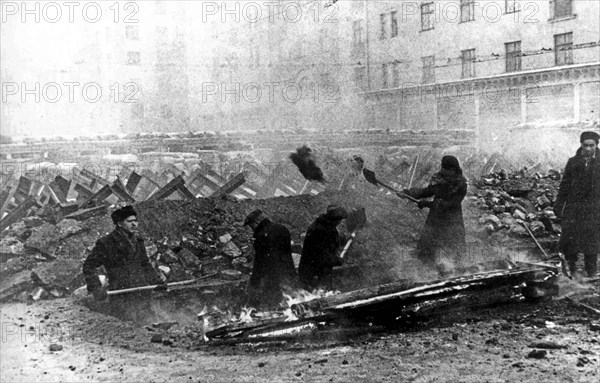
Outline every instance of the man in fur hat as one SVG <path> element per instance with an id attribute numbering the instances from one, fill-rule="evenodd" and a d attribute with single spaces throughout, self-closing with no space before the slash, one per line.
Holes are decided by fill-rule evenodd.
<path id="1" fill-rule="evenodd" d="M 576 272 L 576 264 L 579 253 L 583 253 L 585 268 L 588 278 L 597 275 L 597 259 L 600 252 L 600 150 L 598 146 L 600 136 L 597 132 L 588 131 L 581 134 L 580 139 L 581 146 L 577 151 L 575 156 L 568 160 L 560 185 L 558 195 L 554 207 L 554 212 L 557 217 L 562 219 L 562 232 L 559 242 L 559 250 L 564 254 L 572 275 Z"/>
<path id="2" fill-rule="evenodd" d="M 298 271 L 301 282 L 309 289 L 323 288 L 324 287 L 331 288 L 331 278 L 334 266 L 342 265 L 343 261 L 338 254 L 348 240 L 338 232 L 337 227 L 344 219 L 348 218 L 348 213 L 344 208 L 336 205 L 331 205 L 327 207 L 327 212 L 319 216 L 309 227 L 305 236 L 303 248 Z"/>
<path id="3" fill-rule="evenodd" d="M 276 305 L 282 299 L 282 290 L 289 287 L 293 288 L 296 283 L 297 276 L 292 257 L 291 242 L 291 236 L 289 231 L 285 226 L 272 222 L 262 210 L 254 210 L 246 218 L 243 224 L 251 227 L 254 232 L 253 238 L 254 256 L 253 270 L 248 285 L 249 304 L 257 306 L 261 304 L 270 305 Z"/>
<path id="4" fill-rule="evenodd" d="M 85 277 L 88 291 L 94 294 L 95 299 L 102 300 L 107 297 L 107 292 L 99 279 L 97 269 L 103 265 L 106 271 L 110 290 L 116 290 L 149 285 L 160 285 L 157 290 L 165 290 L 166 286 L 152 266 L 149 261 L 143 239 L 138 234 L 138 226 L 137 213 L 131 205 L 114 211 L 110 216 L 116 228 L 110 233 L 99 239 L 83 265 L 83 273 Z"/>

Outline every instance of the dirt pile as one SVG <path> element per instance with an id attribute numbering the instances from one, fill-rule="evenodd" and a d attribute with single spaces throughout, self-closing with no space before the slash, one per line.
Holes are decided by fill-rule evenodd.
<path id="1" fill-rule="evenodd" d="M 490 235 L 522 238 L 530 236 L 528 228 L 535 237 L 545 238 L 547 242 L 556 242 L 560 233 L 560 227 L 553 211 L 553 207 L 557 196 L 561 178 L 561 173 L 553 169 L 548 170 L 545 174 L 529 171 L 524 168 L 519 171 L 509 173 L 502 169 L 482 177 L 474 183 L 473 195 L 468 199 L 484 212 L 479 221 L 481 233 Z"/>

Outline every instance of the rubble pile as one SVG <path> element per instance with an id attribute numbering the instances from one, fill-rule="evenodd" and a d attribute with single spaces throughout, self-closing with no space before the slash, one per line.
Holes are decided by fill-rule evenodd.
<path id="1" fill-rule="evenodd" d="M 512 237 L 530 237 L 525 224 L 536 237 L 551 237 L 555 239 L 560 232 L 560 227 L 554 214 L 553 208 L 557 195 L 561 177 L 561 172 L 551 169 L 544 174 L 537 172 L 532 173 L 525 168 L 519 171 L 509 173 L 504 170 L 494 172 L 482 177 L 474 183 L 475 188 L 467 199 L 473 203 L 481 210 L 485 212 L 479 220 L 482 227 L 482 232 L 489 234 L 503 232 Z"/>

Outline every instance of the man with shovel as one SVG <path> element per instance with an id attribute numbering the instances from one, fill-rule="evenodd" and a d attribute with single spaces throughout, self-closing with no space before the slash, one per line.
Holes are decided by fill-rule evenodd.
<path id="1" fill-rule="evenodd" d="M 83 265 L 83 271 L 88 291 L 92 293 L 97 300 L 105 300 L 108 295 L 106 288 L 102 284 L 98 276 L 98 268 L 104 266 L 106 271 L 110 290 L 116 290 L 149 285 L 158 285 L 157 290 L 166 290 L 166 286 L 152 266 L 149 261 L 143 239 L 138 234 L 138 226 L 137 213 L 132 206 L 126 206 L 114 211 L 110 216 L 116 228 L 110 233 L 99 239 Z"/>
<path id="2" fill-rule="evenodd" d="M 298 271 L 300 279 L 307 289 L 328 288 L 332 288 L 331 283 L 331 279 L 333 267 L 343 264 L 343 255 L 340 254 L 340 250 L 350 239 L 338 232 L 337 227 L 344 219 L 349 218 L 347 211 L 342 207 L 335 205 L 329 205 L 326 213 L 319 216 L 309 227 L 305 236 L 303 248 Z M 361 224 L 357 224 L 354 228 L 348 228 L 352 230 L 358 229 Z M 360 209 L 361 216 L 364 217 L 364 209 Z"/>

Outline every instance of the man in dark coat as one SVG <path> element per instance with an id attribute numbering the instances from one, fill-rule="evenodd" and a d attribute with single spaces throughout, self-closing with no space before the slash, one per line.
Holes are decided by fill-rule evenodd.
<path id="1" fill-rule="evenodd" d="M 152 266 L 149 261 L 143 239 L 138 234 L 138 225 L 137 214 L 131 205 L 112 212 L 111 217 L 116 229 L 98 240 L 95 246 L 83 264 L 83 273 L 85 277 L 88 291 L 94 294 L 95 298 L 101 300 L 107 298 L 107 291 L 102 285 L 98 276 L 97 269 L 103 265 L 106 271 L 110 290 L 117 290 L 148 285 L 161 285 L 159 289 L 164 290 L 166 286 Z"/>
<path id="2" fill-rule="evenodd" d="M 428 200 L 420 200 L 418 204 L 419 208 L 428 207 L 430 210 L 417 245 L 417 255 L 422 262 L 429 266 L 434 266 L 436 259 L 436 252 L 441 250 L 448 253 L 453 257 L 455 262 L 459 262 L 466 249 L 465 230 L 461 204 L 467 193 L 467 182 L 463 174 L 457 158 L 453 156 L 443 156 L 440 171 L 434 175 L 426 188 L 417 188 L 405 189 L 402 193 L 418 199 L 434 197 L 432 201 Z"/>
<path id="3" fill-rule="evenodd" d="M 327 212 L 319 216 L 309 227 L 306 234 L 299 266 L 299 273 L 300 281 L 309 289 L 323 288 L 326 287 L 331 288 L 331 278 L 334 265 L 335 266 L 341 265 L 343 261 L 339 256 L 339 252 L 345 243 L 347 239 L 338 232 L 337 227 L 343 219 L 348 218 L 348 212 L 343 208 L 335 205 L 331 205 L 327 208 Z"/>
<path id="4" fill-rule="evenodd" d="M 268 305 L 275 305 L 281 301 L 283 289 L 295 287 L 297 277 L 292 256 L 290 232 L 285 226 L 272 222 L 265 213 L 260 210 L 255 210 L 246 217 L 243 225 L 249 225 L 254 231 L 254 263 L 252 273 L 248 285 L 250 304 L 257 305 L 261 303 Z"/>
<path id="5" fill-rule="evenodd" d="M 600 252 L 600 150 L 598 146 L 600 135 L 594 132 L 583 132 L 580 138 L 581 147 L 577 150 L 576 155 L 568 160 L 560 185 L 558 195 L 554 207 L 555 216 L 562 219 L 562 232 L 559 242 L 559 249 L 564 255 L 572 274 L 575 273 L 578 254 L 583 252 L 585 269 L 589 277 L 595 276 L 597 272 L 597 259 Z"/>

